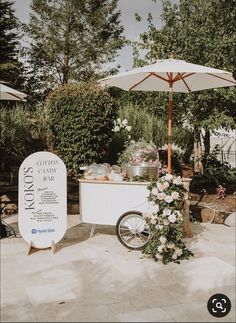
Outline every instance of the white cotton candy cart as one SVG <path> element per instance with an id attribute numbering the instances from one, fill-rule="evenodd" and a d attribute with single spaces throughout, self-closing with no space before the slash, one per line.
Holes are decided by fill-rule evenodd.
<path id="1" fill-rule="evenodd" d="M 142 249 L 147 242 L 149 237 L 149 230 L 147 225 L 143 216 L 144 213 L 150 213 L 155 211 L 153 206 L 148 203 L 148 199 L 149 192 L 147 188 L 148 182 L 116 182 L 107 180 L 103 181 L 95 180 L 88 180 L 83 179 L 79 180 L 80 192 L 80 213 L 82 222 L 93 224 L 92 225 L 90 236 L 93 236 L 96 224 L 107 225 L 112 225 L 116 226 L 117 237 L 123 245 L 130 249 Z"/>

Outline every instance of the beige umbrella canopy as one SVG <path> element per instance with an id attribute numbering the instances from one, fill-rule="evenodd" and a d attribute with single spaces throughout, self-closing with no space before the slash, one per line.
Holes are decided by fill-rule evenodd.
<path id="1" fill-rule="evenodd" d="M 165 91 L 169 92 L 168 117 L 168 173 L 170 174 L 172 170 L 171 163 L 172 122 L 172 92 L 187 93 L 207 89 L 224 87 L 235 86 L 236 82 L 230 72 L 194 64 L 192 64 L 182 60 L 174 59 L 172 57 L 168 59 L 157 60 L 155 64 L 148 65 L 143 67 L 134 69 L 130 71 L 104 78 L 98 81 L 102 85 L 113 86 L 130 91 Z"/>
<path id="2" fill-rule="evenodd" d="M 16 101 L 27 101 L 24 99 L 28 96 L 27 95 L 23 93 L 13 89 L 1 83 L 0 84 L 0 100 L 7 100 Z"/>

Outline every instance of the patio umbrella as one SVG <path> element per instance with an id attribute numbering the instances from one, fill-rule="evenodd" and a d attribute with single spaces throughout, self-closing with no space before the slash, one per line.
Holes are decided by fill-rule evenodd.
<path id="1" fill-rule="evenodd" d="M 114 86 L 131 91 L 169 91 L 168 116 L 168 173 L 171 174 L 171 149 L 172 127 L 172 93 L 175 92 L 188 93 L 205 89 L 224 87 L 232 86 L 236 85 L 236 82 L 230 72 L 189 63 L 182 60 L 174 59 L 172 55 L 169 59 L 157 60 L 155 64 L 148 65 L 143 67 L 134 69 L 130 71 L 104 78 L 98 81 L 101 85 Z"/>
<path id="2" fill-rule="evenodd" d="M 26 101 L 27 100 L 23 99 L 27 97 L 27 95 L 23 93 L 9 87 L 1 83 L 0 84 L 0 100 L 7 100 L 22 101 Z"/>

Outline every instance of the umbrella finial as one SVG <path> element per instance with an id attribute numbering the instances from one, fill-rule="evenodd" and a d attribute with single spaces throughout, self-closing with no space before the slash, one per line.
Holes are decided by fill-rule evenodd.
<path id="1" fill-rule="evenodd" d="M 174 59 L 175 57 L 175 56 L 174 52 L 170 52 L 169 56 L 167 57 L 170 59 Z"/>

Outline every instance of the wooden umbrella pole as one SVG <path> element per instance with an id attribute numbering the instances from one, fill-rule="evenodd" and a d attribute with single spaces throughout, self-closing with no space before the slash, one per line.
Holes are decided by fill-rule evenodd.
<path id="1" fill-rule="evenodd" d="M 171 148 L 172 142 L 172 96 L 173 88 L 171 83 L 169 89 L 169 94 L 168 111 L 168 174 L 171 174 L 172 170 L 171 160 L 172 150 L 172 146 Z"/>

